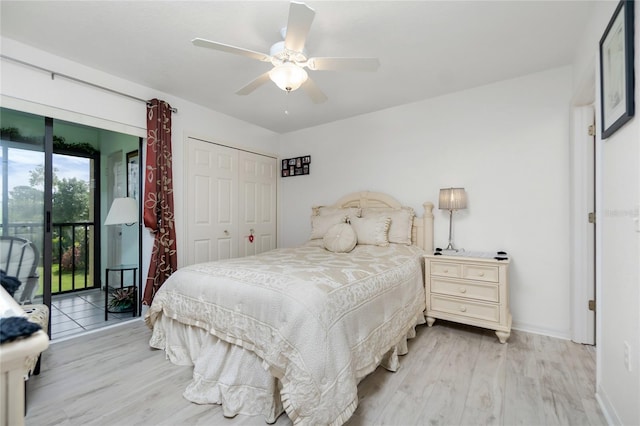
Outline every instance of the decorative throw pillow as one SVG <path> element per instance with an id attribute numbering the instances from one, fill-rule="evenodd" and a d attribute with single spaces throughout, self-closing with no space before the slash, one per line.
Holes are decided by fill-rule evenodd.
<path id="1" fill-rule="evenodd" d="M 362 217 L 370 218 L 373 217 L 389 217 L 391 221 L 388 233 L 388 239 L 390 243 L 395 243 L 400 244 L 411 245 L 412 227 L 415 214 L 412 208 L 393 209 L 373 208 L 367 208 L 362 210 Z"/>
<path id="2" fill-rule="evenodd" d="M 378 216 L 380 217 L 362 218 L 350 218 L 350 222 L 357 235 L 358 244 L 362 244 L 382 246 L 389 246 L 388 232 L 391 219 L 388 217 Z"/>
<path id="3" fill-rule="evenodd" d="M 357 243 L 357 235 L 351 226 L 347 223 L 340 223 L 330 227 L 323 239 L 325 249 L 338 253 L 347 253 L 353 250 Z"/>
<path id="4" fill-rule="evenodd" d="M 311 221 L 312 229 L 310 239 L 320 239 L 324 237 L 330 227 L 336 224 L 341 223 L 345 223 L 347 220 L 347 216 L 343 214 L 333 214 L 335 215 L 317 216 L 311 216 Z"/>

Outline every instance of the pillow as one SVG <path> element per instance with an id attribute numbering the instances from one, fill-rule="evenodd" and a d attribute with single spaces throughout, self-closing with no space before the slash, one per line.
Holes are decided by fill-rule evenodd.
<path id="1" fill-rule="evenodd" d="M 311 221 L 312 229 L 310 239 L 319 239 L 323 238 L 331 226 L 340 223 L 345 223 L 348 217 L 344 214 L 332 214 L 334 215 L 316 216 L 311 216 Z"/>
<path id="2" fill-rule="evenodd" d="M 332 252 L 339 253 L 348 253 L 357 245 L 357 236 L 354 230 L 348 223 L 340 223 L 330 227 L 323 239 L 324 244 L 324 248 Z"/>
<path id="3" fill-rule="evenodd" d="M 361 217 L 361 209 L 356 207 L 342 208 L 334 207 L 320 206 L 318 207 L 313 207 L 312 210 L 314 215 L 322 215 L 320 216 L 335 214 L 339 213 L 345 215 L 349 217 Z"/>
<path id="4" fill-rule="evenodd" d="M 377 216 L 379 217 L 361 218 L 356 217 L 350 218 L 350 222 L 357 235 L 358 244 L 366 245 L 389 246 L 388 232 L 391 219 L 389 217 Z"/>
<path id="5" fill-rule="evenodd" d="M 362 210 L 362 217 L 368 218 L 375 217 L 389 217 L 391 221 L 388 233 L 388 239 L 390 243 L 395 243 L 400 244 L 411 245 L 412 227 L 415 214 L 412 208 L 393 209 L 375 208 L 367 208 Z"/>

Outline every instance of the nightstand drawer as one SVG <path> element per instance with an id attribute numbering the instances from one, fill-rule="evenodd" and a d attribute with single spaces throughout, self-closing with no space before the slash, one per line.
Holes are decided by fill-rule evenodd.
<path id="1" fill-rule="evenodd" d="M 448 280 L 446 279 L 433 277 L 431 280 L 431 292 L 447 295 L 457 296 L 475 300 L 495 302 L 499 302 L 499 288 L 497 285 L 487 284 L 480 282 L 476 282 L 457 280 Z"/>
<path id="2" fill-rule="evenodd" d="M 431 270 L 431 275 L 434 275 L 448 277 L 462 277 L 462 269 L 461 265 L 452 263 L 433 261 L 432 260 L 430 264 Z"/>
<path id="3" fill-rule="evenodd" d="M 500 322 L 500 312 L 499 305 L 495 305 L 487 303 L 477 302 L 472 302 L 465 300 L 436 295 L 432 294 L 430 310 L 436 311 L 493 322 Z"/>
<path id="4" fill-rule="evenodd" d="M 499 272 L 498 267 L 493 266 L 471 265 L 462 265 L 462 278 L 469 279 L 498 283 L 499 279 Z"/>

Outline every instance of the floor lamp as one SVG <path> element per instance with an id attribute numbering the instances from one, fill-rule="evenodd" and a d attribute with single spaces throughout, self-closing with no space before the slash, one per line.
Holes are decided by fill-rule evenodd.
<path id="1" fill-rule="evenodd" d="M 445 210 L 449 210 L 450 215 L 449 228 L 449 236 L 448 245 L 445 250 L 458 251 L 454 246 L 452 239 L 452 217 L 454 210 L 467 209 L 467 197 L 464 188 L 446 188 L 440 189 L 439 198 L 439 209 Z"/>

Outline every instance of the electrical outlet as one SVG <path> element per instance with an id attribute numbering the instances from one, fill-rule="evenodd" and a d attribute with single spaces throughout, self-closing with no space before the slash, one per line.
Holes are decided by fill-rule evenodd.
<path id="1" fill-rule="evenodd" d="M 624 340 L 624 363 L 626 368 L 630 373 L 631 371 L 631 360 L 630 347 L 628 342 Z"/>

